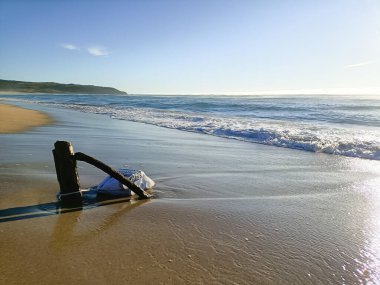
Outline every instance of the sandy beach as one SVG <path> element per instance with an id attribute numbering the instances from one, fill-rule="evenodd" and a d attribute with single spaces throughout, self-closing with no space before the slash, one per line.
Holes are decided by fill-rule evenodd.
<path id="1" fill-rule="evenodd" d="M 50 117 L 43 113 L 33 110 L 23 109 L 15 106 L 9 105 L 5 105 L 0 103 L 0 133 L 14 133 L 24 131 L 37 126 L 41 126 L 49 124 L 53 121 Z"/>
<path id="2" fill-rule="evenodd" d="M 0 134 L 0 284 L 375 284 L 380 282 L 380 194 L 378 190 L 380 179 L 380 162 L 362 159 L 307 152 L 236 141 L 131 122 L 111 119 L 105 115 L 81 113 L 75 111 L 21 103 L 15 103 L 21 107 L 43 111 L 46 115 L 0 104 L 1 125 L 13 125 L 13 130 L 1 130 L 7 134 Z M 56 201 L 58 187 L 51 150 L 56 139 L 71 141 L 75 149 L 93 156 L 116 168 L 126 165 L 132 168 L 144 170 L 156 183 L 153 199 L 141 201 L 134 199 L 100 200 L 88 193 L 82 208 L 70 209 L 60 208 Z M 84 163 L 79 163 L 81 185 L 84 190 L 98 183 L 107 175 Z M 33 125 L 16 128 L 5 113 L 15 111 L 23 113 Z M 8 134 L 27 128 L 25 132 Z M 31 120 L 31 113 L 39 120 Z"/>

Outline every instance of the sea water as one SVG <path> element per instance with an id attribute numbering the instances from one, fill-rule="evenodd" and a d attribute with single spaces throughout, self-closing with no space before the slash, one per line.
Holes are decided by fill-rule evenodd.
<path id="1" fill-rule="evenodd" d="M 348 156 L 376 160 L 380 160 L 380 96 L 330 96 L 326 95 L 290 96 L 197 96 L 193 95 L 179 96 L 129 95 L 124 96 L 108 95 L 58 95 L 54 94 L 36 95 L 4 95 L 0 97 L 8 100 L 18 100 L 73 109 L 84 112 L 105 114 L 115 119 L 139 122 L 184 131 L 193 132 L 249 142 L 314 152 Z"/>

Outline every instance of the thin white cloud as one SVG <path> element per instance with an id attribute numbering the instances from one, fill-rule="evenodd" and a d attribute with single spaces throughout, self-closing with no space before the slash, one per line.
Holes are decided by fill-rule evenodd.
<path id="1" fill-rule="evenodd" d="M 62 47 L 69 50 L 78 50 L 80 49 L 76 46 L 72 44 L 63 44 Z"/>
<path id="2" fill-rule="evenodd" d="M 100 47 L 91 47 L 87 49 L 88 53 L 89 53 L 94 56 L 106 56 L 110 53 L 104 48 Z"/>
<path id="3" fill-rule="evenodd" d="M 365 61 L 367 62 L 362 62 L 354 64 L 352 64 L 344 66 L 344 68 L 345 68 L 349 69 L 363 66 L 372 64 L 375 62 L 373 61 Z"/>

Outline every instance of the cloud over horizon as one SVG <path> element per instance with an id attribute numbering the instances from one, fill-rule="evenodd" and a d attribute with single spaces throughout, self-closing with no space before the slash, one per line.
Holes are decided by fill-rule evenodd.
<path id="1" fill-rule="evenodd" d="M 105 56 L 109 55 L 109 51 L 105 48 L 100 46 L 89 46 L 91 47 L 84 48 L 81 50 L 87 51 L 90 55 L 95 56 Z M 74 44 L 68 43 L 64 44 L 62 44 L 61 47 L 68 50 L 75 50 L 80 51 L 81 49 L 81 48 Z"/>
<path id="2" fill-rule="evenodd" d="M 69 50 L 79 50 L 79 49 L 76 45 L 70 44 L 63 44 L 62 47 Z"/>
<path id="3" fill-rule="evenodd" d="M 106 56 L 110 53 L 104 48 L 100 47 L 89 47 L 91 48 L 87 48 L 88 53 L 94 56 Z"/>
<path id="4" fill-rule="evenodd" d="M 344 68 L 349 69 L 363 66 L 372 64 L 375 62 L 373 61 L 365 61 L 367 62 L 362 62 L 354 64 L 351 64 L 344 66 Z"/>

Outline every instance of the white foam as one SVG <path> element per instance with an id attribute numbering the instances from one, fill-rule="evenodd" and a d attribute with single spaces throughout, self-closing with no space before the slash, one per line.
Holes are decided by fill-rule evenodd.
<path id="1" fill-rule="evenodd" d="M 244 141 L 301 150 L 376 160 L 380 160 L 380 128 L 353 125 L 324 123 L 320 121 L 301 122 L 264 119 L 250 119 L 239 117 L 230 117 L 218 115 L 210 115 L 203 113 L 196 113 L 144 108 L 133 108 L 117 105 L 92 106 L 83 104 L 46 103 L 42 101 L 37 103 L 73 109 L 84 112 L 106 114 L 115 119 L 126 120 L 186 131 L 200 133 Z"/>
<path id="2" fill-rule="evenodd" d="M 200 133 L 250 142 L 302 150 L 370 159 L 375 160 L 380 160 L 380 133 L 375 131 L 370 132 L 365 130 L 335 126 L 324 124 L 288 122 L 268 120 L 233 118 L 225 118 L 213 116 L 162 110 L 129 108 L 118 110 L 111 107 L 103 106 L 83 106 L 73 105 L 69 107 L 82 111 L 103 114 L 109 114 L 112 118 L 132 121 L 150 124 L 168 128 Z"/>

